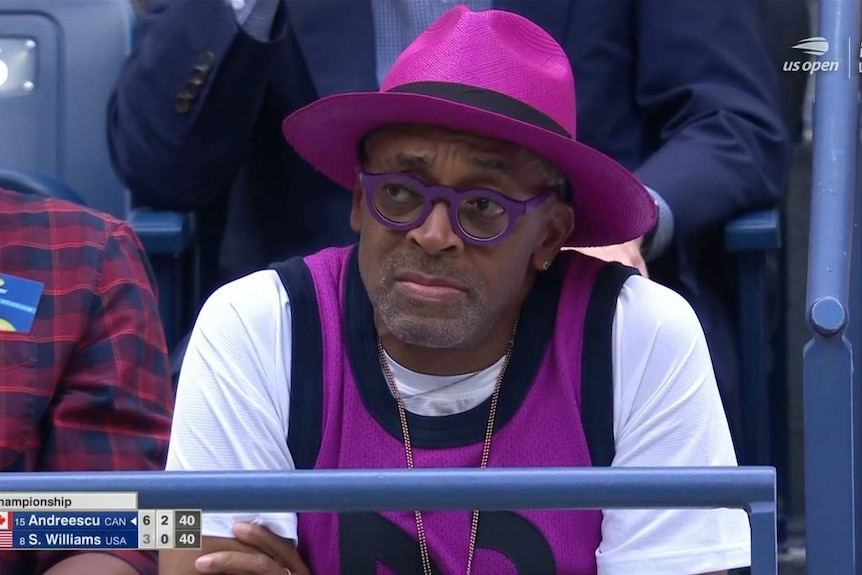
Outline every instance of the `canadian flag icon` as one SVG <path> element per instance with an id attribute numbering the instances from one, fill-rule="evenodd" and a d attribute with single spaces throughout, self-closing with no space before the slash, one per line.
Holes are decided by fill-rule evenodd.
<path id="1" fill-rule="evenodd" d="M 12 511 L 2 511 L 0 514 L 0 530 L 8 530 L 12 529 Z"/>

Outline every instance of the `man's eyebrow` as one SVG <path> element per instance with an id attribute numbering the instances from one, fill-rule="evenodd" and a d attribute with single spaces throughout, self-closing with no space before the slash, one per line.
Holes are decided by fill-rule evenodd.
<path id="1" fill-rule="evenodd" d="M 510 164 L 501 158 L 495 158 L 472 156 L 469 160 L 470 164 L 478 168 L 485 170 L 499 172 L 503 174 L 508 174 L 511 170 Z"/>
<path id="2" fill-rule="evenodd" d="M 434 160 L 429 156 L 400 152 L 394 156 L 394 163 L 400 168 L 405 170 L 414 169 L 424 169 L 430 167 Z"/>
<path id="3" fill-rule="evenodd" d="M 399 152 L 392 158 L 392 162 L 400 169 L 405 170 L 425 170 L 431 167 L 434 162 L 434 156 L 403 152 Z M 472 166 L 483 170 L 497 172 L 503 174 L 507 174 L 511 173 L 511 164 L 504 159 L 499 157 L 477 156 L 471 156 L 465 160 Z"/>

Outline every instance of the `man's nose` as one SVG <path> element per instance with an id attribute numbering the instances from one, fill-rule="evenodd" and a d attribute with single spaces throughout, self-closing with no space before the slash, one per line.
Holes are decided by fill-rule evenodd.
<path id="1" fill-rule="evenodd" d="M 408 232 L 408 238 L 417 244 L 430 254 L 438 254 L 447 253 L 456 254 L 461 252 L 464 246 L 463 242 L 453 229 L 449 216 L 449 206 L 444 202 L 437 202 L 422 225 Z"/>

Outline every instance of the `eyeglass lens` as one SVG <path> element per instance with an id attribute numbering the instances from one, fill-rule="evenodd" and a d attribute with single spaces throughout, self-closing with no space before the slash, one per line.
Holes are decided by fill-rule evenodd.
<path id="1" fill-rule="evenodd" d="M 489 197 L 477 196 L 471 194 L 458 204 L 457 213 L 458 224 L 466 234 L 479 239 L 490 239 L 504 232 L 508 225 L 509 215 L 504 205 Z M 374 193 L 374 206 L 385 219 L 397 224 L 407 224 L 415 222 L 425 212 L 426 196 L 418 187 L 402 182 L 390 182 L 379 185 Z"/>

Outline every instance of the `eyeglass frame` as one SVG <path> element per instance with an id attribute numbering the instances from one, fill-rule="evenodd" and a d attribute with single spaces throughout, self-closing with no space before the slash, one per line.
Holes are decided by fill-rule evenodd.
<path id="1" fill-rule="evenodd" d="M 523 201 L 513 199 L 495 190 L 484 188 L 461 190 L 442 185 L 429 185 L 411 174 L 405 172 L 375 173 L 360 171 L 358 175 L 365 196 L 367 207 L 376 221 L 388 229 L 401 232 L 408 232 L 424 225 L 437 202 L 444 200 L 449 205 L 447 210 L 450 225 L 454 233 L 465 243 L 482 246 L 489 246 L 499 243 L 511 233 L 520 218 L 539 207 L 555 194 L 560 192 L 560 186 L 550 186 L 532 198 Z M 480 238 L 470 235 L 462 226 L 458 218 L 458 210 L 463 202 L 475 198 L 485 198 L 499 203 L 509 216 L 506 226 L 499 234 L 489 238 Z M 395 222 L 385 217 L 379 210 L 374 200 L 375 195 L 380 186 L 389 183 L 400 183 L 407 184 L 414 190 L 422 195 L 424 200 L 422 210 L 416 218 L 406 223 Z"/>

